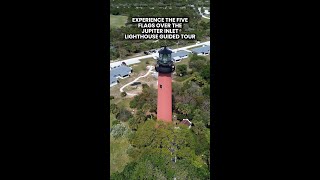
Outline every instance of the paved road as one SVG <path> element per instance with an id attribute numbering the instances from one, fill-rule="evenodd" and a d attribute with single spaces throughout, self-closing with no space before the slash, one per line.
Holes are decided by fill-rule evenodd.
<path id="1" fill-rule="evenodd" d="M 153 57 L 158 57 L 158 53 L 154 53 L 152 54 L 139 57 L 132 58 L 125 60 L 117 62 L 116 63 L 120 65 L 123 61 L 124 62 L 128 64 L 136 63 L 138 61 L 142 59 Z M 181 48 L 173 49 L 174 52 L 181 50 L 184 50 L 190 52 L 190 50 L 187 50 L 187 49 L 198 46 L 205 45 L 210 45 L 210 41 L 205 41 L 207 42 L 204 42 L 192 45 L 186 46 Z M 149 69 L 149 70 L 145 75 L 141 76 L 130 82 L 120 88 L 120 92 L 123 92 L 123 89 L 127 86 L 139 80 L 140 78 L 148 76 L 152 71 L 153 67 L 151 65 Z M 127 95 L 131 95 L 134 96 L 137 94 L 127 93 Z M 111 64 L 115 65 L 115 63 L 111 63 L 110 65 L 112 68 L 112 65 Z"/>
<path id="2" fill-rule="evenodd" d="M 110 67 L 118 66 L 119 65 L 123 62 L 124 62 L 129 65 L 130 64 L 132 64 L 139 63 L 141 59 L 151 58 L 156 57 L 158 57 L 158 53 L 151 53 L 153 54 L 137 57 L 132 58 L 124 60 L 123 60 L 116 62 L 110 63 Z M 172 50 L 174 51 L 185 50 L 190 48 L 202 45 L 210 45 L 210 41 L 208 41 L 200 43 L 187 46 L 175 49 Z"/>
<path id="3" fill-rule="evenodd" d="M 141 76 L 140 76 L 134 80 L 128 83 L 120 88 L 120 92 L 123 92 L 123 89 L 127 86 L 139 80 L 139 79 L 147 76 L 152 72 L 153 66 L 149 66 L 149 70 L 148 71 L 145 75 Z M 138 94 L 127 93 L 127 95 L 129 95 L 134 96 Z"/>
<path id="4" fill-rule="evenodd" d="M 174 51 L 184 50 L 189 51 L 187 49 L 198 46 L 205 45 L 210 45 L 210 41 L 205 41 L 207 42 L 204 42 L 196 44 L 183 47 L 171 50 Z M 158 57 L 158 54 L 157 55 Z"/>

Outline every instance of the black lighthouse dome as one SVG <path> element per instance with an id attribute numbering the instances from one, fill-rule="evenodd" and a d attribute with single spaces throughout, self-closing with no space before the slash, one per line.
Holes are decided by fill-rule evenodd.
<path id="1" fill-rule="evenodd" d="M 166 47 L 162 48 L 164 49 L 159 50 L 159 57 L 157 61 L 156 67 L 155 68 L 157 72 L 162 73 L 172 73 L 175 69 L 175 67 L 173 63 L 171 55 L 172 53 L 173 52 Z"/>

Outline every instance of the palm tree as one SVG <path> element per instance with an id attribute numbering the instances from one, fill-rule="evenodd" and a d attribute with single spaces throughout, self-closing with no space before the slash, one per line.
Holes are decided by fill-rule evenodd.
<path id="1" fill-rule="evenodd" d="M 177 107 L 176 105 L 178 111 L 185 115 L 187 115 L 191 113 L 192 111 L 191 107 L 187 104 L 177 103 Z"/>
<path id="2" fill-rule="evenodd" d="M 146 115 L 145 114 L 142 110 L 138 110 L 135 119 L 136 117 L 136 121 L 140 124 L 143 123 L 146 119 Z"/>
<path id="3" fill-rule="evenodd" d="M 146 113 L 150 110 L 151 106 L 147 101 L 143 106 L 142 109 L 143 112 Z"/>

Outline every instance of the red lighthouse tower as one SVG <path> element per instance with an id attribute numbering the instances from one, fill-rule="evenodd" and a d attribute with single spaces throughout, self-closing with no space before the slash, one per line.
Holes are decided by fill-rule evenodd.
<path id="1" fill-rule="evenodd" d="M 172 76 L 171 78 L 172 73 L 175 69 L 175 67 L 173 63 L 171 55 L 173 53 L 166 47 L 165 47 L 159 51 L 159 56 L 155 69 L 158 73 L 158 89 L 157 110 L 157 119 L 160 120 L 167 122 L 172 122 Z"/>

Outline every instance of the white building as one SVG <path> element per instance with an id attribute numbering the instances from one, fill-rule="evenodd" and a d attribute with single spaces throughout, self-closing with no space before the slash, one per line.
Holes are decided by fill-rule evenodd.
<path id="1" fill-rule="evenodd" d="M 110 63 L 110 70 L 114 68 L 119 67 L 124 63 L 127 65 L 130 65 L 140 63 L 141 61 L 137 59 L 131 59 L 129 60 L 125 60 L 116 62 Z"/>
<path id="2" fill-rule="evenodd" d="M 116 79 L 121 78 L 121 79 L 129 77 L 132 72 L 132 68 L 129 67 L 125 65 L 121 65 L 118 67 L 111 68 L 110 73 L 110 87 L 114 86 L 115 85 L 120 82 Z"/>
<path id="3" fill-rule="evenodd" d="M 172 58 L 174 62 L 178 62 L 182 60 L 183 59 L 188 58 L 188 55 L 191 53 L 186 51 L 180 50 L 182 51 L 177 51 L 176 53 L 172 53 Z"/>
<path id="4" fill-rule="evenodd" d="M 202 46 L 204 47 L 200 47 L 192 49 L 191 50 L 194 54 L 201 55 L 206 55 L 210 54 L 210 46 Z"/>
<path id="5" fill-rule="evenodd" d="M 180 123 L 180 124 L 184 124 L 188 126 L 189 128 L 190 129 L 192 125 L 192 122 L 187 119 L 183 119 Z"/>

